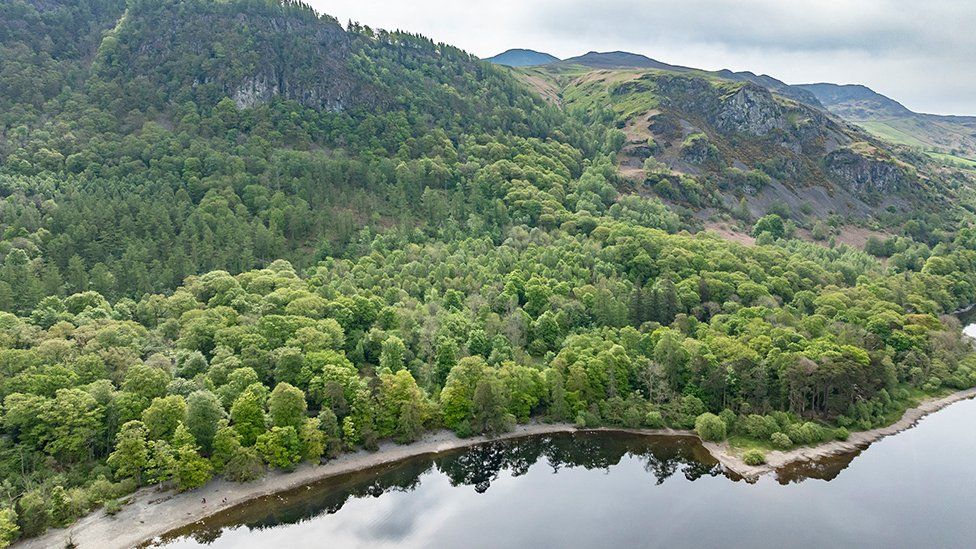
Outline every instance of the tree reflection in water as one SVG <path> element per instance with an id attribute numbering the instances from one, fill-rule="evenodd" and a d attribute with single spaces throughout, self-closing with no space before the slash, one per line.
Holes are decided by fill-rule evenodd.
<path id="1" fill-rule="evenodd" d="M 430 457 L 420 457 L 330 479 L 288 492 L 257 499 L 170 534 L 165 539 L 189 536 L 201 543 L 208 543 L 218 538 L 224 528 L 242 525 L 254 530 L 302 522 L 324 514 L 335 514 L 351 499 L 373 497 L 396 491 L 404 492 L 416 489 L 426 474 L 437 470 L 455 487 L 472 486 L 477 493 L 485 493 L 504 471 L 513 478 L 526 474 L 533 465 L 544 461 L 556 474 L 564 468 L 609 469 L 617 465 L 626 457 L 640 461 L 655 483 L 660 485 L 680 471 L 685 479 L 692 481 L 702 477 L 722 475 L 722 469 L 697 440 L 689 437 L 650 437 L 613 433 L 576 433 L 493 442 Z"/>
<path id="2" fill-rule="evenodd" d="M 782 485 L 799 483 L 809 479 L 829 481 L 835 478 L 852 463 L 852 461 L 864 450 L 859 450 L 806 461 L 795 462 L 776 470 L 776 479 Z"/>

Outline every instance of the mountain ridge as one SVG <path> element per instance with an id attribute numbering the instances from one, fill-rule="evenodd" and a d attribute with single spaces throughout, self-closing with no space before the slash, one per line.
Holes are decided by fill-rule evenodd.
<path id="1" fill-rule="evenodd" d="M 538 63 L 530 66 L 544 65 L 569 66 L 580 65 L 596 69 L 650 69 L 684 73 L 693 72 L 713 75 L 722 78 L 738 81 L 750 81 L 770 89 L 781 95 L 819 107 L 821 106 L 815 95 L 806 90 L 798 89 L 768 75 L 757 75 L 748 71 L 741 71 L 737 72 L 726 69 L 711 71 L 666 63 L 649 57 L 645 55 L 625 51 L 617 50 L 604 52 L 590 51 L 584 54 L 548 63 Z M 491 57 L 485 61 L 494 62 Z"/>
<path id="2" fill-rule="evenodd" d="M 483 60 L 496 64 L 513 67 L 536 66 L 560 61 L 559 58 L 544 52 L 540 52 L 532 49 L 514 48 Z"/>

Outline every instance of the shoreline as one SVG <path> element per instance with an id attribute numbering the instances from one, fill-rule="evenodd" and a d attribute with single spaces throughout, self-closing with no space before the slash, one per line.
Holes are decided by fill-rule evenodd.
<path id="1" fill-rule="evenodd" d="M 384 442 L 376 452 L 359 451 L 348 453 L 321 465 L 303 464 L 290 473 L 271 471 L 259 480 L 246 483 L 238 483 L 217 479 L 198 489 L 182 493 L 171 490 L 160 491 L 153 487 L 144 487 L 129 496 L 130 501 L 113 518 L 101 508 L 80 519 L 68 528 L 53 529 L 40 536 L 16 542 L 13 547 L 28 549 L 73 546 L 81 549 L 137 546 L 155 540 L 168 533 L 254 499 L 293 489 L 331 477 L 372 468 L 419 456 L 430 455 L 474 446 L 488 442 L 579 431 L 628 433 L 650 436 L 688 436 L 700 439 L 694 431 L 667 429 L 634 429 L 605 427 L 580 429 L 569 423 L 552 424 L 531 423 L 518 426 L 511 432 L 492 438 L 481 436 L 461 439 L 448 430 L 430 433 L 417 442 L 406 445 Z M 767 463 L 760 466 L 747 466 L 727 442 L 718 443 L 701 441 L 703 445 L 725 470 L 751 482 L 788 464 L 860 450 L 883 438 L 911 428 L 923 417 L 956 402 L 976 397 L 976 388 L 969 388 L 943 397 L 925 400 L 905 411 L 901 419 L 886 427 L 852 433 L 847 441 L 836 441 L 785 451 L 771 451 L 766 454 Z"/>
<path id="2" fill-rule="evenodd" d="M 812 446 L 806 446 L 784 451 L 774 450 L 766 453 L 766 463 L 758 466 L 746 465 L 730 446 L 727 441 L 719 443 L 701 441 L 709 451 L 726 469 L 739 475 L 749 482 L 754 482 L 761 476 L 793 463 L 812 460 L 866 449 L 871 444 L 889 436 L 894 435 L 914 427 L 921 419 L 954 403 L 976 397 L 976 387 L 958 391 L 945 396 L 923 400 L 914 407 L 906 409 L 901 418 L 892 424 L 865 431 L 852 432 L 846 441 L 831 441 Z"/>

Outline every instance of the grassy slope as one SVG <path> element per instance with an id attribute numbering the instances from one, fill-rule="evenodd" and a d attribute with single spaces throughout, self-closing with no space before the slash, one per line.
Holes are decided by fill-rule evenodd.
<path id="1" fill-rule="evenodd" d="M 902 124 L 897 121 L 867 121 L 857 123 L 859 125 L 873 134 L 881 138 L 897 144 L 901 144 L 910 146 L 925 147 L 935 146 L 933 143 L 919 139 L 916 132 L 910 133 L 906 132 L 904 128 L 899 128 Z"/>
<path id="2" fill-rule="evenodd" d="M 861 121 L 856 123 L 878 137 L 897 144 L 928 149 L 935 149 L 939 151 L 926 151 L 929 156 L 961 167 L 976 168 L 976 151 L 972 151 L 972 157 L 963 156 L 946 152 L 959 146 L 960 139 L 964 140 L 969 139 L 963 134 L 966 129 L 946 123 L 923 122 L 910 118 L 894 118 L 896 119 Z"/>

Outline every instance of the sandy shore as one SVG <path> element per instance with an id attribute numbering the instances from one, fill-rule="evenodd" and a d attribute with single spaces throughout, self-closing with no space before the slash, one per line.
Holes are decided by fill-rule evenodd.
<path id="1" fill-rule="evenodd" d="M 166 533 L 258 497 L 292 489 L 329 477 L 390 463 L 411 457 L 432 454 L 475 445 L 488 441 L 576 431 L 572 424 L 537 424 L 519 425 L 514 431 L 493 439 L 478 437 L 462 439 L 447 431 L 431 433 L 420 441 L 404 446 L 384 442 L 376 453 L 361 451 L 343 455 L 323 465 L 304 464 L 291 473 L 271 472 L 261 479 L 250 483 L 238 483 L 216 480 L 199 489 L 185 493 L 144 488 L 132 495 L 129 503 L 113 517 L 99 510 L 83 518 L 67 529 L 50 530 L 45 535 L 16 543 L 15 547 L 26 549 L 55 548 L 70 546 L 86 549 L 129 548 L 157 538 Z M 728 470 L 750 480 L 790 463 L 858 450 L 881 438 L 910 428 L 921 418 L 955 402 L 976 396 L 976 387 L 936 399 L 930 399 L 907 411 L 900 420 L 887 427 L 852 433 L 848 441 L 838 441 L 784 452 L 776 451 L 767 453 L 767 464 L 756 467 L 746 465 L 735 451 L 725 443 L 703 443 L 712 455 Z M 648 435 L 697 436 L 693 431 L 601 428 L 592 431 L 613 431 Z"/>

